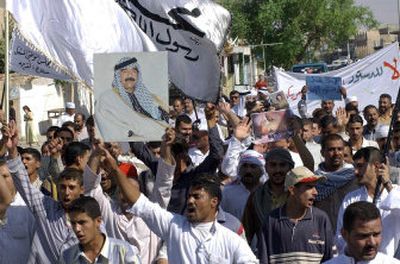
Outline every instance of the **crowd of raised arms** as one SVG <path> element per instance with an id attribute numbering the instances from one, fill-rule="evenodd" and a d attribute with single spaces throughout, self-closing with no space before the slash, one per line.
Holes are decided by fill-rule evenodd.
<path id="1" fill-rule="evenodd" d="M 0 263 L 160 263 L 183 264 L 205 263 L 400 263 L 400 187 L 400 116 L 396 116 L 392 97 L 382 93 L 379 98 L 371 98 L 371 104 L 361 107 L 355 97 L 347 97 L 346 88 L 341 89 L 345 107 L 335 107 L 335 101 L 325 100 L 312 112 L 307 112 L 306 87 L 302 89 L 303 97 L 298 106 L 299 117 L 293 113 L 284 120 L 289 136 L 271 138 L 267 141 L 256 140 L 253 130 L 254 124 L 250 114 L 274 111 L 283 107 L 270 100 L 272 92 L 261 78 L 250 93 L 232 92 L 218 103 L 197 104 L 189 98 L 172 98 L 168 120 L 170 126 L 159 141 L 147 142 L 103 142 L 96 133 L 96 122 L 102 122 L 75 110 L 74 103 L 66 103 L 66 113 L 61 116 L 57 126 L 48 127 L 46 140 L 38 149 L 33 147 L 22 148 L 15 118 L 2 122 L 0 146 Z M 25 106 L 27 131 L 35 120 Z M 393 127 L 389 129 L 393 117 Z"/>

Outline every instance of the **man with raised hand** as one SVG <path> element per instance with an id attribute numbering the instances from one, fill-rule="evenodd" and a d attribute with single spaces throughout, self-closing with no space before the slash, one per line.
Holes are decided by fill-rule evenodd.
<path id="1" fill-rule="evenodd" d="M 129 203 L 134 204 L 129 211 L 133 214 L 141 217 L 150 229 L 166 242 L 168 246 L 168 259 L 170 263 L 259 263 L 247 243 L 236 234 L 219 224 L 216 219 L 219 204 L 221 200 L 221 190 L 218 183 L 200 179 L 192 181 L 188 192 L 186 216 L 174 214 L 163 209 L 159 205 L 152 202 L 140 192 L 138 187 L 132 184 L 119 169 L 116 162 L 110 160 L 109 166 L 114 170 L 118 180 L 121 191 Z"/>
<path id="2" fill-rule="evenodd" d="M 68 160 L 68 164 L 75 165 L 71 168 L 66 168 L 59 177 L 57 185 L 59 197 L 59 202 L 45 195 L 31 184 L 26 170 L 17 151 L 18 141 L 18 132 L 14 121 L 7 126 L 2 127 L 3 137 L 0 143 L 0 149 L 6 146 L 8 151 L 7 164 L 14 181 L 17 190 L 20 194 L 36 219 L 38 236 L 41 243 L 42 251 L 37 254 L 41 257 L 49 259 L 44 263 L 56 263 L 59 259 L 61 251 L 77 243 L 77 239 L 70 226 L 67 214 L 69 207 L 74 200 L 80 197 L 83 193 L 83 169 L 86 165 L 87 160 L 89 155 L 89 151 L 83 143 L 76 142 L 76 144 L 82 144 L 81 148 L 70 148 L 71 144 L 67 146 L 64 153 Z"/>
<path id="3" fill-rule="evenodd" d="M 98 143 L 89 161 L 89 165 L 92 173 L 85 174 L 85 187 L 86 193 L 96 199 L 99 204 L 103 221 L 108 235 L 112 237 L 124 240 L 138 248 L 143 263 L 155 263 L 158 259 L 158 255 L 161 245 L 161 241 L 159 237 L 150 230 L 141 218 L 128 212 L 130 206 L 123 194 L 119 194 L 115 204 L 110 198 L 105 195 L 100 185 L 101 181 L 101 176 L 97 173 L 101 166 L 104 170 L 108 170 L 112 168 L 109 164 L 114 162 L 115 158 L 111 156 L 112 155 Z M 163 208 L 167 208 L 171 194 L 172 183 L 175 167 L 175 161 L 172 156 L 171 151 L 171 147 L 175 139 L 175 132 L 173 128 L 168 128 L 162 142 L 160 151 L 161 158 L 159 159 L 155 184 L 154 183 L 153 193 L 150 194 L 149 199 L 157 203 Z M 132 185 L 139 186 L 138 179 L 128 178 Z M 110 177 L 115 177 L 115 171 L 108 171 Z M 105 161 L 101 162 L 102 158 Z"/>

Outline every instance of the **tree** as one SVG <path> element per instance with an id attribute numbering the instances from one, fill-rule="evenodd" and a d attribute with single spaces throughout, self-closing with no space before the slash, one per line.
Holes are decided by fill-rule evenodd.
<path id="1" fill-rule="evenodd" d="M 377 22 L 368 8 L 359 6 L 355 6 L 353 0 L 220 0 L 219 2 L 232 13 L 232 29 L 231 33 L 232 37 L 244 38 L 251 44 L 282 42 L 283 44 L 267 48 L 268 57 L 267 61 L 269 65 L 288 67 L 303 60 L 308 52 L 312 54 L 324 45 L 332 49 L 337 48 L 345 43 L 358 32 L 359 28 L 371 28 L 376 26 Z"/>

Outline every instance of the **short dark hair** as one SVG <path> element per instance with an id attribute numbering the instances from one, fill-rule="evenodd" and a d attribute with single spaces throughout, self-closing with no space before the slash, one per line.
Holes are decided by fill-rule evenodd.
<path id="1" fill-rule="evenodd" d="M 94 127 L 95 125 L 95 123 L 93 115 L 90 115 L 87 119 L 85 124 L 86 126 L 90 126 Z"/>
<path id="2" fill-rule="evenodd" d="M 370 109 L 376 109 L 374 110 L 378 111 L 378 108 L 374 105 L 370 105 L 372 104 L 368 105 L 363 109 L 363 113 L 365 114 L 367 110 L 368 111 Z"/>
<path id="3" fill-rule="evenodd" d="M 324 136 L 321 139 L 321 150 L 325 150 L 327 146 L 328 142 L 333 141 L 337 141 L 339 140 L 343 142 L 344 145 L 344 141 L 343 139 L 340 135 L 336 134 L 329 134 Z"/>
<path id="4" fill-rule="evenodd" d="M 64 161 L 66 166 L 70 166 L 72 165 L 76 162 L 76 158 L 79 156 L 83 156 L 87 151 L 90 151 L 90 147 L 87 145 L 81 142 L 71 142 L 71 143 L 67 145 L 64 151 L 63 156 Z"/>
<path id="5" fill-rule="evenodd" d="M 217 197 L 218 201 L 218 205 L 219 205 L 222 199 L 221 183 L 220 178 L 217 174 L 213 173 L 198 173 L 200 174 L 196 174 L 190 186 L 192 189 L 195 188 L 201 188 L 205 190 L 210 196 L 211 198 L 216 197 Z"/>
<path id="6" fill-rule="evenodd" d="M 71 180 L 78 181 L 81 187 L 83 184 L 83 173 L 81 170 L 74 168 L 65 168 L 60 174 L 58 179 L 58 183 L 63 180 Z"/>
<path id="7" fill-rule="evenodd" d="M 337 119 L 334 116 L 330 115 L 326 115 L 324 116 L 320 119 L 320 120 L 319 124 L 321 128 L 326 128 L 331 124 L 335 127 L 339 126 L 338 125 Z"/>
<path id="8" fill-rule="evenodd" d="M 178 129 L 180 125 L 180 123 L 191 124 L 192 124 L 192 120 L 189 116 L 185 114 L 183 114 L 179 115 L 176 119 L 175 124 L 175 128 Z"/>
<path id="9" fill-rule="evenodd" d="M 376 206 L 372 203 L 365 201 L 359 201 L 349 205 L 346 209 L 343 216 L 343 227 L 345 231 L 351 232 L 353 228 L 356 221 L 356 220 L 360 220 L 364 222 L 372 221 L 373 220 L 380 219 L 381 217 L 380 213 Z"/>
<path id="10" fill-rule="evenodd" d="M 307 125 L 311 125 L 312 126 L 313 125 L 313 121 L 311 119 L 307 118 L 304 118 L 301 120 L 302 126 L 303 127 Z"/>
<path id="11" fill-rule="evenodd" d="M 21 152 L 21 156 L 23 154 L 28 154 L 32 155 L 32 156 L 35 160 L 40 162 L 41 160 L 41 156 L 40 152 L 36 149 L 29 147 L 28 148 L 24 148 Z"/>
<path id="12" fill-rule="evenodd" d="M 391 103 L 392 99 L 391 95 L 390 95 L 386 93 L 382 94 L 381 94 L 379 98 L 381 99 L 384 98 L 390 99 L 389 100 Z"/>
<path id="13" fill-rule="evenodd" d="M 363 158 L 369 163 L 371 163 L 380 162 L 382 158 L 382 155 L 379 149 L 375 147 L 364 147 L 366 148 L 362 148 L 356 152 L 353 156 L 353 160 L 357 160 Z"/>
<path id="14" fill-rule="evenodd" d="M 362 123 L 360 124 L 363 125 L 363 120 L 361 116 L 359 115 L 351 115 L 348 122 L 348 126 L 350 124 L 358 123 Z"/>
<path id="15" fill-rule="evenodd" d="M 359 112 L 358 107 L 354 105 L 350 102 L 346 104 L 345 109 L 346 112 L 352 111 L 356 111 L 357 115 Z"/>
<path id="16" fill-rule="evenodd" d="M 67 128 L 72 127 L 73 127 L 75 131 L 76 125 L 74 122 L 70 121 L 67 121 L 63 123 L 61 129 L 67 127 Z"/>
<path id="17" fill-rule="evenodd" d="M 51 126 L 47 129 L 46 134 L 50 132 L 55 132 L 56 133 L 60 128 L 57 126 Z"/>
<path id="18" fill-rule="evenodd" d="M 82 121 L 85 122 L 86 118 L 86 117 L 83 113 L 79 112 L 74 114 L 76 115 L 74 116 L 81 116 L 82 117 Z"/>
<path id="19" fill-rule="evenodd" d="M 74 137 L 74 133 L 70 128 L 66 126 L 63 126 L 57 130 L 54 135 L 54 137 L 59 137 L 60 133 L 64 131 L 71 133 L 72 137 Z"/>
<path id="20" fill-rule="evenodd" d="M 161 141 L 151 141 L 147 143 L 147 146 L 153 149 L 161 147 Z"/>
<path id="21" fill-rule="evenodd" d="M 232 90 L 229 95 L 229 97 L 230 97 L 235 94 L 241 94 L 236 90 Z"/>
<path id="22" fill-rule="evenodd" d="M 74 200 L 69 208 L 69 213 L 85 213 L 93 220 L 101 216 L 101 212 L 100 207 L 98 203 L 93 197 L 87 196 L 82 196 L 75 200 Z"/>

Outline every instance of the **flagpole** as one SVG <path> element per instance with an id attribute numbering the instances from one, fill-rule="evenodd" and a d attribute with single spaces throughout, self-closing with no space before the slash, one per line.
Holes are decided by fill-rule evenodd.
<path id="1" fill-rule="evenodd" d="M 5 8 L 5 90 L 5 94 L 4 99 L 5 97 L 4 108 L 5 119 L 7 123 L 9 120 L 9 80 L 10 82 L 9 73 L 9 17 L 7 8 Z"/>

